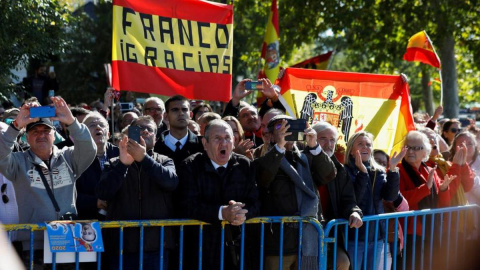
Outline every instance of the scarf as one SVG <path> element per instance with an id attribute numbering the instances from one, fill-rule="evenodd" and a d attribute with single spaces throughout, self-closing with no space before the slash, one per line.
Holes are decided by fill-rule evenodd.
<path id="1" fill-rule="evenodd" d="M 437 204 L 438 198 L 435 182 L 433 182 L 430 194 L 424 198 L 418 203 L 419 209 L 432 209 L 437 208 Z M 419 171 L 417 172 L 409 163 L 404 160 L 406 159 L 402 159 L 402 165 L 410 179 L 411 179 L 415 186 L 418 187 L 423 184 L 427 182 L 425 178 L 421 175 Z M 422 161 L 422 163 L 419 168 L 426 167 L 427 167 Z"/>
<path id="2" fill-rule="evenodd" d="M 295 160 L 293 167 L 286 157 L 283 157 L 280 164 L 280 168 L 286 173 L 294 184 L 296 194 L 299 216 L 316 218 L 317 216 L 319 204 L 319 199 L 315 191 L 312 177 L 306 156 L 296 151 L 293 151 L 288 154 L 289 159 Z M 303 223 L 302 230 L 303 230 L 302 243 L 302 269 L 318 269 L 318 262 L 317 258 L 318 254 L 318 237 L 317 232 L 313 225 L 307 223 Z"/>

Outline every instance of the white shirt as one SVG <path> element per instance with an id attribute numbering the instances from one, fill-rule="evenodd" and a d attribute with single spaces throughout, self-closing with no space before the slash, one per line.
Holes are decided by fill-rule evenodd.
<path id="1" fill-rule="evenodd" d="M 170 148 L 173 151 L 177 150 L 176 149 L 176 143 L 179 141 L 181 143 L 180 148 L 181 149 L 182 149 L 186 142 L 188 138 L 188 131 L 186 135 L 187 136 L 185 136 L 179 140 L 175 138 L 169 132 L 165 137 L 165 142 L 166 146 Z"/>

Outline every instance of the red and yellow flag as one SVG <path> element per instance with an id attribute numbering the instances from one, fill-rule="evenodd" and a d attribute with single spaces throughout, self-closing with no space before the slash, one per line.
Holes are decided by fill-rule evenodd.
<path id="1" fill-rule="evenodd" d="M 388 153 L 392 153 L 401 149 L 405 135 L 414 128 L 408 83 L 403 80 L 401 76 L 326 71 L 307 69 L 286 68 L 284 75 L 278 80 L 282 95 L 295 117 L 305 119 L 312 124 L 322 121 L 327 121 L 338 128 L 339 143 L 345 144 L 350 136 L 361 129 L 371 133 L 375 136 L 374 148 L 383 150 Z"/>
<path id="2" fill-rule="evenodd" d="M 122 90 L 157 94 L 169 96 L 180 94 L 190 99 L 228 101 L 231 97 L 232 62 L 233 42 L 233 7 L 229 5 L 198 0 L 114 0 L 113 11 L 112 65 L 113 87 L 118 90 Z"/>
<path id="3" fill-rule="evenodd" d="M 280 58 L 279 43 L 279 35 L 278 14 L 277 1 L 273 0 L 272 3 L 268 21 L 266 27 L 266 31 L 262 48 L 261 57 L 265 59 L 265 63 L 263 73 L 260 77 L 267 77 L 271 82 L 275 82 L 277 78 L 279 71 Z"/>
<path id="4" fill-rule="evenodd" d="M 409 39 L 406 52 L 403 56 L 403 60 L 410 61 L 416 61 L 424 63 L 440 69 L 441 67 L 441 63 L 439 58 L 434 49 L 431 41 L 429 37 L 425 31 L 422 31 L 417 33 Z"/>
<path id="5" fill-rule="evenodd" d="M 328 53 L 320 55 L 317 56 L 296 64 L 290 67 L 298 68 L 313 69 L 326 70 L 328 66 L 329 62 L 330 59 L 333 53 L 334 52 L 330 51 Z"/>

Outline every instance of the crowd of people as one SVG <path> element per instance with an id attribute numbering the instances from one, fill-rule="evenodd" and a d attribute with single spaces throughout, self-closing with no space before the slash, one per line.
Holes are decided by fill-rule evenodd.
<path id="1" fill-rule="evenodd" d="M 443 109 L 439 107 L 432 118 L 416 117 L 418 129 L 407 134 L 402 151 L 390 155 L 379 149 L 373 149 L 374 135 L 364 131 L 357 132 L 348 139 L 345 151 L 337 151 L 338 129 L 330 123 L 320 122 L 304 129 L 305 141 L 288 141 L 290 119 L 269 79 L 261 79 L 265 100 L 259 109 L 241 100 L 253 92 L 245 89 L 246 78 L 235 87 L 232 98 L 223 112 L 215 112 L 208 104 L 200 102 L 193 109 L 189 100 L 179 94 L 164 101 L 152 96 L 128 112 L 108 111 L 115 93 L 108 88 L 103 103 L 99 102 L 89 108 L 69 106 L 63 98 L 54 95 L 48 102 L 56 108 L 56 117 L 36 118 L 30 116 L 30 108 L 40 106 L 38 99 L 28 99 L 21 107 L 7 109 L 0 124 L 0 173 L 2 200 L 0 204 L 0 221 L 5 224 L 25 224 L 72 218 L 83 220 L 141 220 L 183 218 L 200 220 L 210 223 L 203 231 L 203 269 L 219 269 L 220 260 L 221 220 L 229 221 L 224 234 L 226 240 L 225 269 L 236 269 L 238 262 L 235 245 L 241 233 L 241 226 L 247 219 L 258 216 L 299 216 L 316 218 L 323 223 L 333 219 L 347 219 L 351 231 L 359 229 L 358 238 L 355 233 L 339 233 L 336 254 L 337 269 L 349 269 L 355 259 L 355 269 L 362 269 L 364 254 L 368 253 L 366 269 L 383 269 L 383 239 L 387 238 L 390 245 L 397 242 L 411 253 L 414 242 L 417 250 L 421 250 L 422 229 L 442 220 L 430 219 L 408 219 L 407 232 L 406 246 L 403 246 L 403 234 L 399 232 L 400 241 L 391 240 L 392 226 L 386 227 L 385 221 L 380 221 L 378 235 L 375 226 L 363 227 L 362 216 L 390 212 L 436 208 L 480 203 L 480 160 L 477 146 L 480 140 L 480 130 L 473 125 L 463 129 L 456 119 L 438 121 Z M 279 269 L 279 247 L 283 247 L 283 269 L 296 269 L 300 261 L 302 269 L 319 269 L 317 262 L 318 251 L 316 231 L 312 225 L 304 223 L 302 227 L 302 250 L 299 258 L 299 224 L 271 224 L 265 232 L 264 269 Z M 160 269 L 160 246 L 164 247 L 163 269 L 178 269 L 179 231 L 172 227 L 166 228 L 164 242 L 160 242 L 160 229 L 156 227 L 144 228 L 142 241 L 139 228 L 124 228 L 123 269 L 137 269 L 140 256 L 140 243 L 143 243 L 143 269 Z M 32 247 L 36 265 L 42 265 L 43 234 L 36 232 L 31 246 L 29 233 L 20 232 L 10 235 L 23 260 L 28 262 Z M 106 269 L 119 269 L 119 230 L 104 229 L 105 254 L 101 265 Z M 464 215 L 459 218 L 462 230 L 457 231 L 467 248 L 453 252 L 466 252 L 478 245 L 478 215 Z M 246 268 L 258 268 L 259 229 L 254 223 L 246 226 Z M 198 230 L 185 229 L 184 269 L 198 269 Z M 434 256 L 437 269 L 448 267 L 440 257 Z M 134 138 L 129 132 L 133 126 L 140 130 L 140 138 Z M 416 257 L 416 270 L 429 261 Z M 451 236 L 434 233 L 436 243 Z M 407 256 L 407 270 L 412 266 L 411 256 Z M 279 243 L 281 232 L 285 242 Z M 446 251 L 440 247 L 436 255 Z"/>

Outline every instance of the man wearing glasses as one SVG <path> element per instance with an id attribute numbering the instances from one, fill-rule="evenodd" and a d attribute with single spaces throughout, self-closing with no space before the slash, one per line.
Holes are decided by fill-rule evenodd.
<path id="1" fill-rule="evenodd" d="M 143 109 L 143 113 L 144 115 L 148 115 L 152 117 L 157 127 L 157 131 L 156 136 L 157 139 L 160 138 L 160 134 L 164 132 L 165 130 L 169 130 L 167 124 L 163 122 L 164 117 L 165 107 L 163 102 L 160 98 L 154 97 L 146 98 Z"/>
<path id="2" fill-rule="evenodd" d="M 52 120 L 57 120 L 66 125 L 75 142 L 75 146 L 59 149 L 53 145 L 55 129 L 50 118 L 30 118 L 30 109 L 34 104 L 26 104 L 22 106 L 16 118 L 0 137 L 0 172 L 13 182 L 19 209 L 19 223 L 37 223 L 58 219 L 67 213 L 76 214 L 74 182 L 91 163 L 96 154 L 96 146 L 91 137 L 86 126 L 78 122 L 73 116 L 64 100 L 59 97 L 51 97 L 55 107 L 56 115 Z M 19 132 L 26 127 L 27 141 L 31 147 L 28 151 L 12 153 L 12 149 Z M 43 232 L 35 233 L 34 249 L 43 249 Z M 29 241 L 30 237 L 28 232 L 22 232 L 17 235 L 23 242 L 24 249 L 30 249 Z"/>
<path id="3" fill-rule="evenodd" d="M 132 220 L 155 219 L 167 219 L 173 217 L 172 191 L 178 186 L 178 180 L 173 161 L 169 158 L 153 151 L 157 128 L 153 119 L 149 116 L 142 116 L 132 121 L 131 126 L 137 126 L 141 130 L 139 142 L 125 136 L 119 143 L 120 155 L 106 163 L 101 179 L 96 188 L 97 194 L 99 199 L 107 202 L 107 220 Z M 160 263 L 160 232 L 159 227 L 150 227 L 144 229 L 143 269 L 159 269 Z M 136 228 L 124 228 L 124 243 L 128 243 L 123 250 L 123 269 L 137 269 L 139 261 L 140 230 Z M 118 230 L 105 230 L 104 235 L 104 243 L 108 258 L 109 269 L 119 269 L 118 249 L 119 245 Z M 168 258 L 168 249 L 173 248 L 173 238 L 170 228 L 165 228 L 165 249 L 164 258 Z M 168 270 L 166 259 L 163 266 Z"/>
<path id="4" fill-rule="evenodd" d="M 119 148 L 108 142 L 109 136 L 110 138 L 108 121 L 98 112 L 90 112 L 85 117 L 83 122 L 87 127 L 97 147 L 97 151 L 96 156 L 92 163 L 82 174 L 76 182 L 77 198 L 77 207 L 79 219 L 83 220 L 94 219 L 105 220 L 106 201 L 99 200 L 95 193 L 95 188 L 100 179 L 106 163 L 111 159 L 119 156 Z"/>

